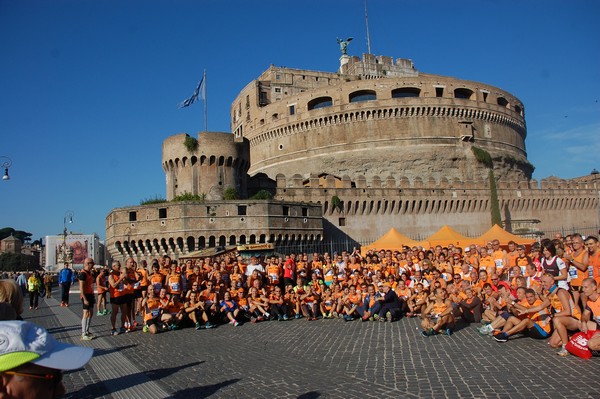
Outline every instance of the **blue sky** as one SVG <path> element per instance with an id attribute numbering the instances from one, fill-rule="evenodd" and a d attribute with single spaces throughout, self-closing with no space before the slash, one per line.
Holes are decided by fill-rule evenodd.
<path id="1" fill-rule="evenodd" d="M 336 37 L 354 37 L 348 51 L 352 56 L 367 52 L 363 0 L 229 1 L 0 0 L 0 154 L 12 157 L 11 181 L 0 183 L 0 228 L 7 226 L 31 232 L 35 238 L 61 232 L 64 212 L 74 210 L 73 231 L 105 235 L 105 217 L 112 208 L 139 204 L 141 199 L 165 195 L 165 178 L 161 166 L 161 142 L 168 136 L 182 132 L 195 133 L 204 127 L 202 103 L 178 110 L 177 104 L 191 95 L 203 71 L 207 69 L 208 131 L 229 131 L 229 106 L 242 88 L 271 65 L 329 71 L 337 70 L 339 53 Z M 430 0 L 412 1 L 370 0 L 368 4 L 372 54 L 412 59 L 419 71 L 484 82 L 511 92 L 524 102 L 528 129 L 527 147 L 529 160 L 537 167 L 533 177 L 540 179 L 552 175 L 567 178 L 589 174 L 593 168 L 599 169 L 600 129 L 600 2 L 595 0 L 460 0 Z"/>

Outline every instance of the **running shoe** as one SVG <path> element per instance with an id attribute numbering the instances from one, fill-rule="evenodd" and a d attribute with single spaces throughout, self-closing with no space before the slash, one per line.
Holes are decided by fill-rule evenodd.
<path id="1" fill-rule="evenodd" d="M 563 357 L 569 356 L 569 353 L 564 346 L 563 346 L 560 351 L 557 352 L 557 355 Z"/>
<path id="2" fill-rule="evenodd" d="M 89 341 L 93 339 L 93 338 L 95 338 L 90 335 L 85 334 L 81 336 L 81 340 L 85 341 Z"/>
<path id="3" fill-rule="evenodd" d="M 148 332 L 148 328 L 145 324 L 142 329 L 143 332 L 146 333 Z"/>
<path id="4" fill-rule="evenodd" d="M 452 335 L 452 330 L 449 328 L 448 327 L 445 331 L 445 335 L 450 336 Z"/>
<path id="5" fill-rule="evenodd" d="M 285 321 L 289 320 L 289 318 L 286 313 L 283 317 L 284 322 Z"/>
<path id="6" fill-rule="evenodd" d="M 428 337 L 434 335 L 435 335 L 435 331 L 431 328 L 426 330 L 421 331 L 421 335 L 424 337 Z"/>
<path id="7" fill-rule="evenodd" d="M 97 314 L 97 316 L 103 316 L 105 313 L 101 311 L 98 311 Z"/>
<path id="8" fill-rule="evenodd" d="M 389 311 L 387 312 L 386 313 L 386 320 L 390 322 L 392 322 L 392 315 L 390 311 Z"/>
<path id="9" fill-rule="evenodd" d="M 497 342 L 499 342 L 503 343 L 508 342 L 508 336 L 503 332 L 499 332 L 501 333 L 497 333 L 492 336 Z"/>
<path id="10" fill-rule="evenodd" d="M 199 323 L 197 321 L 195 324 L 195 329 L 198 330 L 202 329 L 203 326 Z"/>
<path id="11" fill-rule="evenodd" d="M 118 331 L 115 329 L 114 328 L 111 332 L 111 335 L 114 336 L 119 335 L 119 331 Z"/>
<path id="12" fill-rule="evenodd" d="M 216 326 L 214 325 L 213 325 L 209 322 L 208 321 L 205 325 L 206 330 L 207 329 L 210 329 Z"/>
<path id="13" fill-rule="evenodd" d="M 236 327 L 240 325 L 241 324 L 237 321 L 234 321 L 233 325 L 235 326 L 233 327 Z"/>

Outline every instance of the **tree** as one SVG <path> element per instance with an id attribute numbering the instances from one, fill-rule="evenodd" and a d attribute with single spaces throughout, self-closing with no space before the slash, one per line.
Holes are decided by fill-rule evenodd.
<path id="1" fill-rule="evenodd" d="M 31 255 L 20 254 L 12 253 L 4 253 L 0 255 L 0 271 L 31 271 L 38 270 L 40 267 L 38 260 L 35 256 Z"/>
<path id="2" fill-rule="evenodd" d="M 0 230 L 0 240 L 2 240 L 12 235 L 17 238 L 21 240 L 22 243 L 27 242 L 31 240 L 32 233 L 27 232 L 23 231 L 18 231 L 11 227 L 6 227 L 1 229 Z"/>

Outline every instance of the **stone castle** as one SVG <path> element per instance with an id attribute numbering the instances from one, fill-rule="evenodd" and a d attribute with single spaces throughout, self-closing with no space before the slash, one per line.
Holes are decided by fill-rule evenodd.
<path id="1" fill-rule="evenodd" d="M 510 93 L 487 84 L 419 72 L 410 60 L 364 54 L 362 59 L 343 54 L 338 72 L 321 72 L 272 66 L 244 88 L 231 105 L 231 129 L 233 133 L 202 132 L 197 135 L 197 146 L 191 150 L 184 145 L 188 134 L 173 135 L 163 142 L 163 166 L 166 176 L 167 201 L 185 193 L 200 196 L 201 202 L 174 202 L 116 209 L 107 216 L 107 246 L 113 256 L 154 257 L 161 253 L 177 257 L 203 247 L 245 243 L 306 244 L 324 239 L 360 243 L 376 239 L 393 227 L 414 238 L 424 238 L 446 224 L 466 235 L 479 235 L 491 227 L 490 167 L 495 177 L 499 206 L 505 228 L 517 233 L 531 233 L 535 230 L 558 229 L 598 223 L 598 183 L 595 175 L 569 180 L 550 178 L 537 182 L 531 178 L 534 167 L 527 161 L 525 111 L 522 102 Z M 270 200 L 249 199 L 263 189 L 274 195 Z M 223 200 L 226 189 L 234 189 L 240 199 Z M 487 154 L 489 162 L 482 162 L 475 153 Z"/>

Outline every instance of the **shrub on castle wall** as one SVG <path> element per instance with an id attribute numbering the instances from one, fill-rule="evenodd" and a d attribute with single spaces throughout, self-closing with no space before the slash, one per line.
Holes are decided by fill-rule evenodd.
<path id="1" fill-rule="evenodd" d="M 198 140 L 195 138 L 188 135 L 187 134 L 184 140 L 184 145 L 189 152 L 191 153 L 195 152 L 198 146 Z"/>
<path id="2" fill-rule="evenodd" d="M 140 205 L 145 205 L 158 204 L 167 202 L 168 201 L 164 198 L 157 195 L 154 197 L 147 198 L 140 200 Z"/>
<path id="3" fill-rule="evenodd" d="M 190 193 L 189 192 L 185 192 L 173 198 L 172 202 L 189 201 L 204 202 L 206 199 L 206 194 L 203 193 L 199 195 Z"/>
<path id="4" fill-rule="evenodd" d="M 239 195 L 237 191 L 234 187 L 229 187 L 223 191 L 223 199 L 226 200 L 235 200 L 239 199 Z"/>

